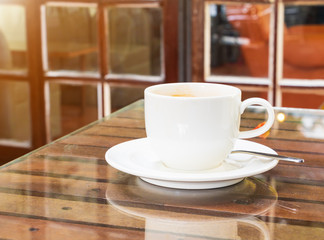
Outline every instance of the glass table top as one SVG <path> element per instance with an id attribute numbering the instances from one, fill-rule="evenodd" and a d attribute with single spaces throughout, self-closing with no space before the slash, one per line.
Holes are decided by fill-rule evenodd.
<path id="1" fill-rule="evenodd" d="M 232 186 L 216 189 L 194 190 L 175 189 L 156 186 L 146 182 L 137 177 L 111 167 L 105 160 L 105 153 L 113 146 L 128 141 L 146 137 L 144 117 L 143 101 L 139 101 L 127 107 L 13 161 L 1 167 L 0 172 L 0 239 L 191 239 L 322 239 L 324 234 L 324 111 L 314 110 L 275 108 L 276 120 L 270 131 L 259 137 L 248 140 L 270 147 L 279 154 L 303 158 L 305 163 L 296 163 L 280 162 L 275 168 L 260 174 L 251 176 Z M 253 106 L 244 113 L 241 122 L 241 129 L 251 129 L 257 127 L 266 117 L 262 109 Z"/>

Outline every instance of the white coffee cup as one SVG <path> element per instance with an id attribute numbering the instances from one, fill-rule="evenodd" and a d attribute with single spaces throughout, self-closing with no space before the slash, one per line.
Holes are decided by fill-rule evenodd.
<path id="1" fill-rule="evenodd" d="M 233 148 L 236 139 L 241 138 L 250 138 L 258 136 L 264 133 L 270 129 L 274 120 L 274 112 L 270 103 L 263 99 L 259 98 L 249 98 L 241 103 L 241 89 L 226 85 L 210 83 L 172 83 L 152 86 L 145 89 L 145 124 L 148 141 L 151 145 L 152 149 L 167 167 L 182 170 L 197 171 L 214 168 L 220 165 L 226 158 Z M 260 105 L 266 108 L 268 114 L 268 118 L 265 124 L 260 128 L 247 131 L 239 131 L 241 115 L 249 105 Z"/>

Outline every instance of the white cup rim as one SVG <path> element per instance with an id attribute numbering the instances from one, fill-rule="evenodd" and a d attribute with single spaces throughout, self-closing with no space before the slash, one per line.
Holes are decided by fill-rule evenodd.
<path id="1" fill-rule="evenodd" d="M 193 99 L 204 99 L 219 98 L 230 97 L 234 96 L 241 95 L 241 91 L 239 88 L 232 86 L 223 84 L 213 83 L 188 82 L 181 82 L 177 83 L 167 83 L 155 85 L 148 87 L 144 90 L 145 95 L 149 95 L 161 98 L 170 99 L 192 100 Z M 190 86 L 207 88 L 214 89 L 218 88 L 218 89 L 222 88 L 222 92 L 217 95 L 211 94 L 207 96 L 178 96 L 176 97 L 161 93 L 156 93 L 157 90 L 161 91 L 173 88 L 178 86 L 185 86 L 190 87 Z"/>

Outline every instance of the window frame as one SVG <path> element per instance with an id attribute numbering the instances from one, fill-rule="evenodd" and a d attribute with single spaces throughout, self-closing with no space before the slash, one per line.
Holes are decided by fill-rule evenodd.
<path id="1" fill-rule="evenodd" d="M 322 3 L 324 6 L 324 1 L 311 1 L 311 2 L 295 0 L 274 0 L 276 1 L 266 0 L 253 1 L 247 0 L 228 0 L 224 1 L 220 0 L 192 0 L 192 15 L 191 20 L 192 32 L 191 36 L 192 40 L 192 80 L 198 82 L 208 82 L 228 84 L 236 86 L 240 88 L 244 91 L 249 91 L 259 89 L 263 90 L 267 87 L 268 95 L 268 100 L 275 106 L 281 107 L 282 103 L 282 91 L 288 91 L 297 93 L 303 91 L 312 91 L 317 94 L 322 94 L 324 90 L 324 79 L 309 81 L 305 79 L 296 80 L 283 78 L 283 40 L 284 8 L 285 4 L 314 5 Z M 264 78 L 244 77 L 216 76 L 208 76 L 208 59 L 207 61 L 209 47 L 208 38 L 208 22 L 209 14 L 206 10 L 208 5 L 213 3 L 221 4 L 228 3 L 243 3 L 266 4 L 272 5 L 273 11 L 270 22 L 268 73 L 269 84 Z"/>
<path id="2" fill-rule="evenodd" d="M 99 85 L 98 115 L 98 119 L 110 113 L 110 86 L 128 86 L 145 87 L 157 83 L 176 82 L 179 76 L 178 63 L 179 58 L 178 53 L 178 20 L 179 0 L 0 0 L 0 4 L 17 4 L 23 6 L 26 11 L 26 29 L 27 47 L 26 51 L 27 59 L 27 70 L 22 72 L 16 72 L 0 71 L 0 81 L 5 80 L 15 81 L 16 80 L 28 82 L 30 90 L 31 120 L 31 146 L 27 148 L 18 147 L 7 145 L 0 146 L 0 154 L 5 158 L 0 160 L 0 164 L 26 153 L 34 149 L 42 146 L 50 141 L 49 106 L 48 84 L 51 82 L 83 84 L 91 83 Z M 127 5 L 136 6 L 157 6 L 162 8 L 162 16 L 163 34 L 162 38 L 163 46 L 163 64 L 162 68 L 164 72 L 160 78 L 150 79 L 149 77 L 133 76 L 122 77 L 117 75 L 109 75 L 107 52 L 107 20 L 105 12 L 106 6 L 118 5 L 121 6 Z M 46 34 L 44 23 L 44 6 L 49 3 L 54 5 L 67 6 L 96 6 L 97 10 L 98 55 L 99 61 L 98 74 L 89 74 L 61 73 L 53 71 L 48 71 L 47 64 L 47 57 Z"/>

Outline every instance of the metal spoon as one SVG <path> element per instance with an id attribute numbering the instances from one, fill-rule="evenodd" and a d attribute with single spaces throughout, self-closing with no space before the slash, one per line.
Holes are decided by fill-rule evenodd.
<path id="1" fill-rule="evenodd" d="M 242 153 L 246 154 L 262 156 L 274 158 L 280 160 L 287 161 L 291 162 L 300 163 L 304 162 L 304 159 L 297 158 L 293 157 L 291 157 L 280 155 L 266 153 L 260 152 L 251 151 L 241 150 L 233 150 L 231 153 L 231 154 L 236 153 Z"/>

